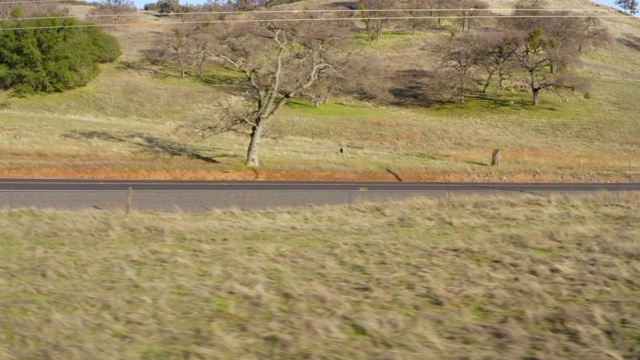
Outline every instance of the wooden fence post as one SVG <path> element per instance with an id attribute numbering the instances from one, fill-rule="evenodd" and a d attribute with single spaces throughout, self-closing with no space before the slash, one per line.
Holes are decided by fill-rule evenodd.
<path id="1" fill-rule="evenodd" d="M 501 156 L 500 149 L 495 149 L 493 152 L 491 166 L 496 166 L 500 165 L 501 161 Z"/>

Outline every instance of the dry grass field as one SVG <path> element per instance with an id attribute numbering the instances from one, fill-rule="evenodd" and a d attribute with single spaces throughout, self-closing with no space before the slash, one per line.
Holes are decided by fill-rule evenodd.
<path id="1" fill-rule="evenodd" d="M 29 209 L 0 211 L 0 359 L 542 359 L 639 359 L 640 347 L 640 197 L 635 194 L 602 194 L 585 197 L 565 196 L 533 197 L 417 199 L 383 206 L 373 204 L 255 212 L 221 211 L 201 215 L 94 211 L 77 213 Z"/>
<path id="2" fill-rule="evenodd" d="M 580 92 L 561 95 L 544 94 L 541 107 L 528 106 L 530 94 L 520 92 L 471 96 L 466 106 L 435 104 L 392 105 L 384 106 L 341 97 L 317 109 L 301 99 L 292 103 L 275 119 L 263 144 L 261 178 L 336 178 L 385 178 L 388 168 L 409 180 L 526 181 L 637 181 L 640 177 L 640 102 L 635 101 L 640 88 L 640 59 L 634 36 L 640 30 L 640 19 L 630 18 L 603 19 L 613 38 L 611 45 L 583 52 L 580 73 L 592 81 L 588 99 Z M 101 75 L 87 87 L 60 94 L 16 98 L 0 92 L 0 176 L 23 177 L 198 178 L 250 178 L 252 173 L 242 165 L 248 140 L 245 134 L 228 134 L 204 140 L 187 137 L 175 129 L 192 120 L 206 118 L 217 111 L 216 100 L 226 96 L 224 82 L 234 75 L 217 69 L 209 84 L 177 77 L 173 71 L 146 66 L 142 58 L 143 51 L 155 49 L 158 37 L 171 28 L 162 25 L 162 20 L 143 13 L 111 32 L 121 41 L 124 54 L 119 63 L 105 67 Z M 385 66 L 380 75 L 402 87 L 412 85 L 411 71 L 425 71 L 433 68 L 432 55 L 425 51 L 440 35 L 422 32 L 415 36 L 391 31 L 369 50 L 377 53 Z M 504 165 L 498 168 L 489 166 L 492 150 L 502 148 Z M 567 6 L 604 10 L 587 1 L 576 0 Z M 327 7 L 330 1 L 306 1 L 304 6 Z M 510 6 L 511 1 L 494 2 L 494 7 Z M 339 154 L 340 147 L 347 147 L 347 154 Z"/>

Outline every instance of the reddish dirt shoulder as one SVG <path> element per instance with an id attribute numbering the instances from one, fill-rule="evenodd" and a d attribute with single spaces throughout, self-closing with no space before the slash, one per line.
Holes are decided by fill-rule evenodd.
<path id="1" fill-rule="evenodd" d="M 260 180 L 341 181 L 427 181 L 458 182 L 636 182 L 640 181 L 640 174 L 627 175 L 621 174 L 546 174 L 528 173 L 506 174 L 502 173 L 488 174 L 458 173 L 402 173 L 392 174 L 387 172 L 357 173 L 321 171 L 294 171 L 251 169 L 228 170 L 188 169 L 146 169 L 90 168 L 71 168 L 62 167 L 32 168 L 15 167 L 0 169 L 0 178 L 34 178 L 99 179 L 136 179 L 183 180 Z"/>

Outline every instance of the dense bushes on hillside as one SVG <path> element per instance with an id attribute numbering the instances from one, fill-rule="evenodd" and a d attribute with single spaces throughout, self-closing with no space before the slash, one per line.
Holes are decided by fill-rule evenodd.
<path id="1" fill-rule="evenodd" d="M 19 94 L 39 92 L 59 92 L 85 85 L 99 73 L 98 64 L 114 61 L 121 53 L 117 40 L 96 27 L 85 26 L 74 19 L 55 17 L 49 17 L 28 21 L 14 21 L 3 23 L 0 35 L 0 41 L 3 45 L 0 49 L 0 87 L 13 90 Z"/>

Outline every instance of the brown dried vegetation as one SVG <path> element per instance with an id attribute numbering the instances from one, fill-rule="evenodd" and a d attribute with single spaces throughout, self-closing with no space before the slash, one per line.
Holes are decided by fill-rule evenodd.
<path id="1" fill-rule="evenodd" d="M 19 209 L 0 213 L 0 358 L 129 359 L 283 358 L 472 359 L 622 359 L 640 356 L 640 197 L 632 194 L 613 194 L 579 198 L 563 196 L 540 197 L 419 199 L 387 205 L 361 204 L 350 207 L 329 207 L 244 213 L 238 211 L 218 212 L 202 215 L 144 213 L 70 212 Z"/>

